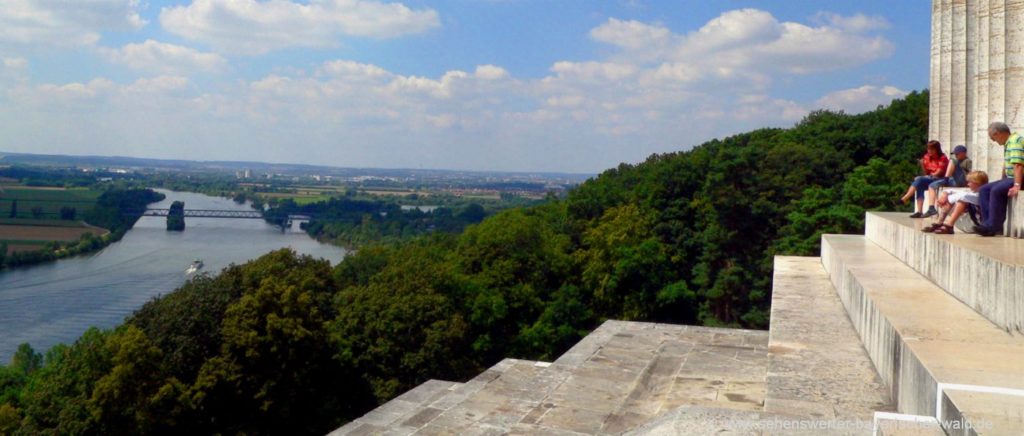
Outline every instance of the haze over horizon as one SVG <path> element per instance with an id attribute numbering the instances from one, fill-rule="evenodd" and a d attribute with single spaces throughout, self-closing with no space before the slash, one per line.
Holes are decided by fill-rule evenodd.
<path id="1" fill-rule="evenodd" d="M 43 2 L 12 0 L 0 20 L 0 150 L 24 153 L 117 156 L 214 161 L 256 161 L 371 168 L 437 168 L 460 170 L 595 173 L 623 162 L 639 162 L 652 153 L 685 150 L 704 141 L 761 127 L 790 126 L 818 107 L 859 113 L 928 86 L 931 3 L 874 1 L 833 3 L 752 1 L 704 2 L 658 2 L 638 0 L 557 3 L 521 0 L 372 1 L 338 0 L 96 0 L 88 2 Z"/>

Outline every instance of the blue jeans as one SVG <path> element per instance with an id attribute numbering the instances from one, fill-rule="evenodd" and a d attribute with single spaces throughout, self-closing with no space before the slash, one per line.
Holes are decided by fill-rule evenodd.
<path id="1" fill-rule="evenodd" d="M 993 231 L 1002 232 L 1006 215 L 1008 199 L 1007 195 L 1014 182 L 1013 178 L 1006 178 L 995 182 L 992 182 L 982 186 L 979 191 L 980 208 L 984 217 L 982 225 L 988 229 Z"/>
<path id="2" fill-rule="evenodd" d="M 917 176 L 912 183 L 912 185 L 916 190 L 916 198 L 919 200 L 923 200 L 925 197 L 925 192 L 929 189 L 929 185 L 941 178 L 930 176 Z"/>
<path id="3" fill-rule="evenodd" d="M 954 186 L 958 185 L 952 177 L 947 178 L 943 177 L 944 178 L 939 178 L 935 181 L 929 184 L 929 189 L 937 191 L 940 187 Z"/>

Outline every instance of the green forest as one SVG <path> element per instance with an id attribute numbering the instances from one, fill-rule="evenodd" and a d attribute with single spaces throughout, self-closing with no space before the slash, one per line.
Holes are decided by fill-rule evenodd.
<path id="1" fill-rule="evenodd" d="M 818 110 L 791 128 L 762 129 L 704 143 L 687 151 L 655 155 L 638 164 L 622 164 L 577 187 L 564 199 L 502 211 L 456 234 L 437 232 L 390 244 L 366 245 L 335 266 L 282 249 L 214 276 L 201 275 L 174 292 L 149 302 L 116 329 L 86 331 L 76 342 L 39 353 L 26 344 L 0 372 L 0 434 L 229 433 L 266 434 L 323 434 L 428 379 L 465 381 L 506 356 L 547 361 L 558 356 L 606 318 L 753 328 L 767 328 L 773 255 L 817 255 L 820 233 L 861 233 L 865 210 L 887 210 L 912 178 L 926 139 L 928 94 L 915 92 L 880 109 L 857 116 Z"/>

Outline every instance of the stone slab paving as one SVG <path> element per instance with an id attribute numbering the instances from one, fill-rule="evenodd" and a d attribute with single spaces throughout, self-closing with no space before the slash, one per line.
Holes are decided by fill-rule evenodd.
<path id="1" fill-rule="evenodd" d="M 429 380 L 359 418 L 330 433 L 330 435 L 352 435 L 381 434 L 389 428 L 400 432 L 403 430 L 414 431 L 413 427 L 404 422 L 423 412 L 425 406 L 446 395 L 462 384 L 436 380 Z"/>
<path id="2" fill-rule="evenodd" d="M 863 431 L 848 432 L 841 430 L 831 430 L 819 428 L 798 428 L 801 422 L 816 423 L 818 421 L 809 421 L 798 416 L 760 411 L 696 406 L 682 406 L 625 434 L 631 436 L 720 435 L 730 436 L 737 435 L 780 435 L 863 434 Z"/>
<path id="3" fill-rule="evenodd" d="M 879 377 L 818 257 L 789 257 L 777 256 L 774 262 L 773 287 L 765 411 L 834 420 L 872 422 L 875 411 L 894 411 L 895 407 L 891 399 L 887 388 Z"/>
<path id="4" fill-rule="evenodd" d="M 877 421 L 877 429 L 876 436 L 947 436 L 945 431 L 940 427 L 937 420 L 933 420 L 926 422 L 915 422 L 906 420 L 886 419 L 881 419 Z"/>
<path id="5" fill-rule="evenodd" d="M 764 401 L 764 381 L 767 362 L 767 332 L 617 321 L 608 321 L 553 363 L 506 359 L 464 384 L 447 384 L 443 392 L 435 388 L 413 396 L 418 402 L 403 395 L 331 434 L 343 434 L 524 434 L 578 435 L 583 434 L 618 434 L 633 429 L 681 406 L 698 405 L 760 411 Z"/>
<path id="6" fill-rule="evenodd" d="M 848 235 L 825 235 L 822 239 L 822 261 L 882 379 L 889 386 L 901 413 L 935 416 L 938 383 L 956 384 L 1024 390 L 1024 337 L 1013 335 L 999 328 L 879 247 L 862 236 Z M 951 396 L 951 407 L 965 416 L 987 413 L 991 410 L 974 402 L 958 403 L 956 396 Z M 1024 435 L 1024 426 L 1004 430 Z M 999 431 L 990 434 L 1003 434 Z"/>

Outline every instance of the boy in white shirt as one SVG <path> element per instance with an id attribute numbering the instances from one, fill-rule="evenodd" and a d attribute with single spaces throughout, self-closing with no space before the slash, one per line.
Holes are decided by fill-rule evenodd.
<path id="1" fill-rule="evenodd" d="M 966 212 L 969 205 L 979 206 L 979 196 L 978 191 L 982 185 L 988 184 L 988 175 L 983 171 L 972 171 L 966 176 L 968 190 L 944 190 L 940 196 L 937 203 L 941 210 L 938 222 L 929 227 L 922 229 L 922 231 L 940 234 L 954 234 L 954 223 Z"/>

